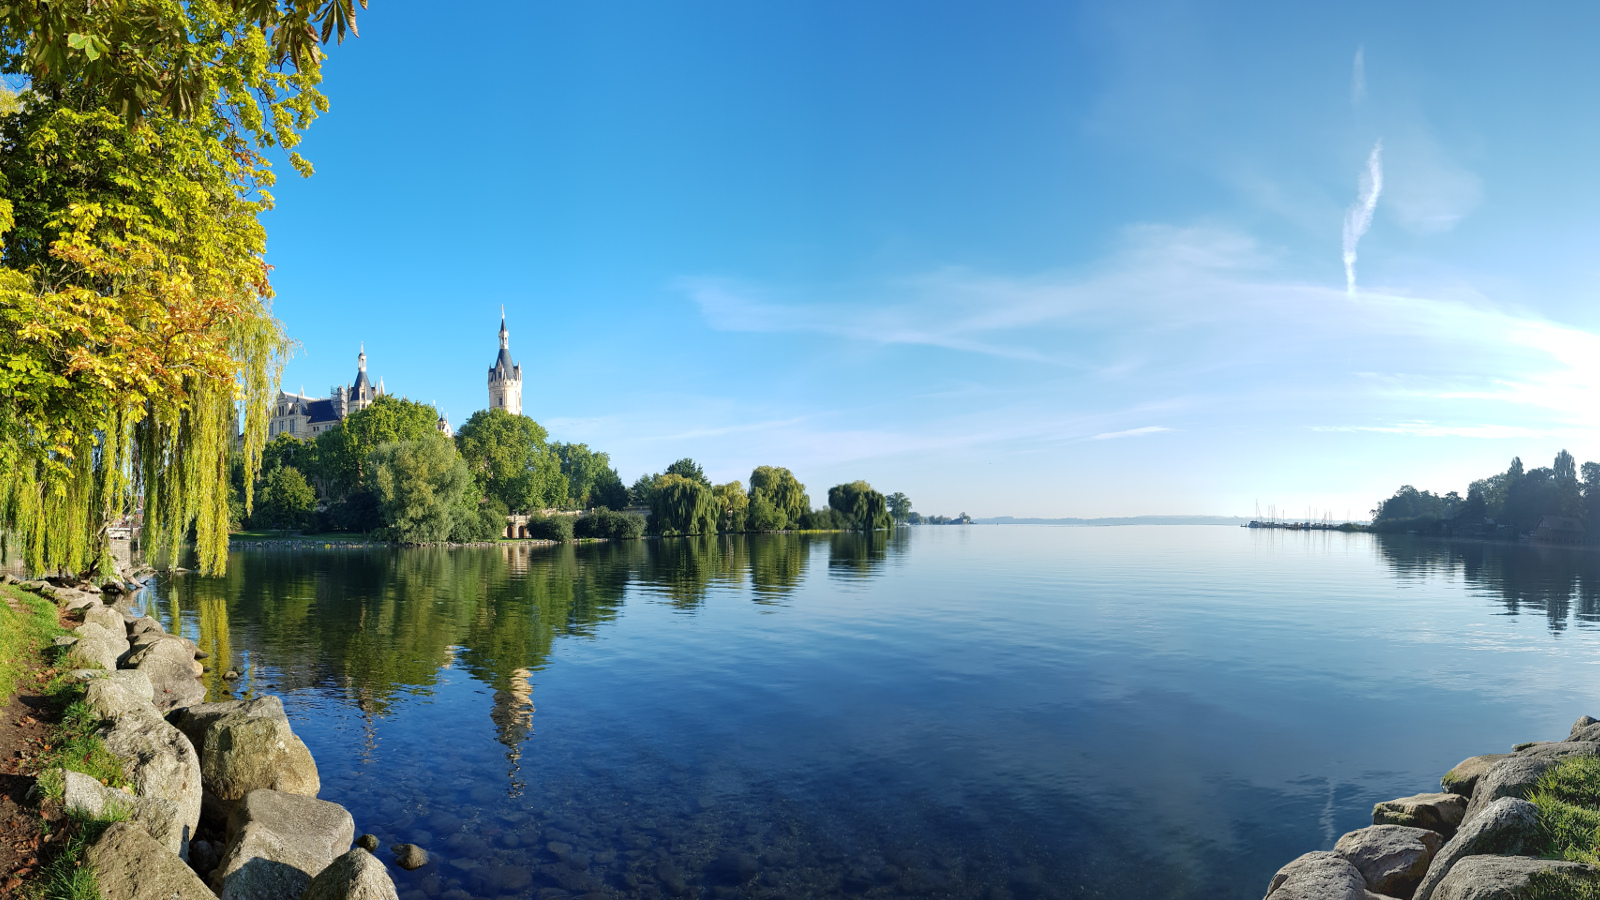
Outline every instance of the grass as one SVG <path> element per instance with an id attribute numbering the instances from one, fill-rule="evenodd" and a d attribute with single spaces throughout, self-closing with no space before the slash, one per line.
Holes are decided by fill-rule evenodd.
<path id="1" fill-rule="evenodd" d="M 0 705 L 9 701 L 24 673 L 40 661 L 42 652 L 62 630 L 57 623 L 56 607 L 48 600 L 10 585 L 0 586 Z M 22 611 L 14 611 L 4 598 L 15 600 Z"/>
<path id="2" fill-rule="evenodd" d="M 111 823 L 128 819 L 128 810 L 124 807 L 108 805 L 101 815 L 93 817 L 73 810 L 67 814 L 65 830 L 54 856 L 41 872 L 37 883 L 38 895 L 44 900 L 100 900 L 100 893 L 93 868 L 83 864 L 85 852 Z"/>
<path id="3" fill-rule="evenodd" d="M 1600 756 L 1582 756 L 1564 760 L 1546 772 L 1528 799 L 1537 807 L 1544 845 L 1540 856 L 1600 866 Z M 1600 900 L 1600 877 L 1553 871 L 1537 874 L 1528 885 L 1528 900 Z"/>

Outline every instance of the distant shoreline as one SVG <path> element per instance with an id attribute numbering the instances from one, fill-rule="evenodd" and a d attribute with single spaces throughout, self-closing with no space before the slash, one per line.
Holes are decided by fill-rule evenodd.
<path id="1" fill-rule="evenodd" d="M 1159 525 L 1223 525 L 1234 526 L 1247 525 L 1250 519 L 1244 517 L 1224 516 L 1150 516 L 1083 518 L 1043 518 L 999 516 L 993 517 L 972 518 L 971 524 L 1061 525 L 1078 526 Z"/>

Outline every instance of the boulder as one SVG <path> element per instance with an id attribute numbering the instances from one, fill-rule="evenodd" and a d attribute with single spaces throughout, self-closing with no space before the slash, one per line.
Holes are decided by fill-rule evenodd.
<path id="1" fill-rule="evenodd" d="M 1518 856 L 1479 855 L 1460 860 L 1433 893 L 1433 900 L 1517 900 L 1529 896 L 1527 890 L 1533 877 L 1541 873 L 1563 873 L 1586 879 L 1595 879 L 1595 870 L 1580 863 Z"/>
<path id="2" fill-rule="evenodd" d="M 1590 741 L 1563 741 L 1561 742 L 1541 742 L 1530 745 L 1522 750 L 1516 752 L 1512 755 L 1519 758 L 1560 759 L 1600 754 L 1600 742 Z"/>
<path id="3" fill-rule="evenodd" d="M 237 700 L 197 704 L 178 710 L 171 714 L 170 721 L 187 735 L 198 749 L 203 747 L 206 729 L 213 723 L 230 714 L 241 713 L 249 716 L 275 718 L 284 722 L 288 721 L 280 698 L 272 695 L 264 695 L 248 700 Z"/>
<path id="4" fill-rule="evenodd" d="M 100 897 L 104 900 L 215 900 L 214 895 L 188 865 L 148 835 L 139 827 L 127 822 L 118 822 L 110 825 L 85 852 L 84 862 L 95 874 Z"/>
<path id="5" fill-rule="evenodd" d="M 1397 897 L 1409 896 L 1426 873 L 1430 863 L 1444 843 L 1444 838 L 1436 832 L 1419 828 L 1388 824 L 1380 824 L 1346 834 L 1336 843 L 1334 851 L 1345 858 L 1359 870 L 1368 888 L 1376 893 Z"/>
<path id="6" fill-rule="evenodd" d="M 160 635 L 165 633 L 163 628 L 157 620 L 149 616 L 142 616 L 124 624 L 130 638 L 149 633 Z"/>
<path id="7" fill-rule="evenodd" d="M 128 820 L 142 828 L 150 836 L 174 855 L 180 855 L 183 848 L 183 829 L 178 805 L 174 801 L 158 798 L 135 796 L 101 784 L 98 780 L 82 773 L 59 769 L 64 786 L 62 805 L 66 810 L 78 810 L 96 817 L 105 817 L 108 808 L 120 808 L 128 812 Z"/>
<path id="8" fill-rule="evenodd" d="M 1373 825 L 1399 825 L 1430 830 L 1438 833 L 1447 839 L 1453 835 L 1463 819 L 1468 803 L 1467 798 L 1455 793 L 1425 793 L 1378 803 L 1373 808 Z"/>
<path id="9" fill-rule="evenodd" d="M 63 610 L 69 613 L 87 610 L 99 607 L 103 608 L 96 598 L 84 597 L 79 597 L 66 600 L 60 604 Z"/>
<path id="10" fill-rule="evenodd" d="M 170 636 L 163 636 L 157 640 L 134 649 L 127 657 L 126 665 L 147 673 L 155 690 L 155 705 L 164 712 L 176 708 L 186 707 L 202 701 L 205 695 L 204 686 L 196 679 L 199 673 L 193 657 L 192 644 Z"/>
<path id="11" fill-rule="evenodd" d="M 1494 764 L 1510 756 L 1512 754 L 1490 754 L 1467 758 L 1459 763 L 1441 778 L 1441 786 L 1445 792 L 1456 793 L 1469 797 L 1473 795 L 1476 783 Z"/>
<path id="12" fill-rule="evenodd" d="M 125 635 L 125 627 L 122 615 L 113 608 L 95 602 L 84 610 L 83 620 L 85 624 L 93 623 L 101 625 L 114 634 Z"/>
<path id="13" fill-rule="evenodd" d="M 204 726 L 200 757 L 207 806 L 218 818 L 230 814 L 234 806 L 253 790 L 268 789 L 315 798 L 320 789 L 320 779 L 314 759 L 304 744 L 293 732 L 279 702 L 275 704 L 261 704 L 233 710 L 210 721 Z"/>
<path id="14" fill-rule="evenodd" d="M 1541 839 L 1537 808 L 1526 800 L 1506 797 L 1492 802 L 1476 816 L 1469 816 L 1457 833 L 1436 853 L 1414 895 L 1414 900 L 1430 900 L 1439 885 L 1457 862 L 1467 857 L 1489 854 L 1513 855 L 1536 849 Z"/>
<path id="15" fill-rule="evenodd" d="M 118 667 L 118 662 L 128 650 L 128 643 L 119 629 L 114 632 L 97 623 L 88 623 L 72 629 L 78 638 L 70 652 L 85 662 L 95 664 L 112 671 Z"/>
<path id="16" fill-rule="evenodd" d="M 1495 763 L 1478 781 L 1463 820 L 1469 822 L 1489 804 L 1504 797 L 1526 798 L 1545 772 L 1563 760 L 1577 756 L 1593 755 L 1598 745 L 1587 743 L 1553 743 L 1538 746 Z"/>
<path id="17" fill-rule="evenodd" d="M 347 850 L 354 835 L 354 824 L 350 814 L 337 804 L 279 791 L 260 790 L 251 792 L 236 807 L 229 821 L 230 838 L 215 877 L 223 900 L 297 900 L 305 893 L 313 878 Z"/>
<path id="18" fill-rule="evenodd" d="M 95 679 L 106 679 L 118 684 L 135 695 L 147 701 L 153 701 L 153 688 L 147 675 L 137 670 L 119 669 L 110 671 L 102 669 L 74 669 L 67 673 L 69 678 L 79 681 L 87 681 Z"/>
<path id="19" fill-rule="evenodd" d="M 384 865 L 364 849 L 356 848 L 338 857 L 313 879 L 301 900 L 398 900 L 397 893 Z"/>
<path id="20" fill-rule="evenodd" d="M 390 849 L 396 856 L 396 863 L 408 871 L 420 868 L 428 863 L 429 855 L 424 849 L 414 844 L 407 843 L 392 845 Z"/>
<path id="21" fill-rule="evenodd" d="M 1326 851 L 1314 851 L 1292 861 L 1277 872 L 1270 881 L 1266 896 L 1275 900 L 1381 900 L 1367 890 L 1363 877 L 1356 867 L 1337 853 Z"/>
<path id="22" fill-rule="evenodd" d="M 189 740 L 178 730 L 163 720 L 151 702 L 109 678 L 90 681 L 85 701 L 103 720 L 100 736 L 107 749 L 122 761 L 124 771 L 140 796 L 171 800 L 178 805 L 183 829 L 181 856 L 187 858 L 187 844 L 199 822 L 201 803 L 201 775 L 199 758 Z"/>

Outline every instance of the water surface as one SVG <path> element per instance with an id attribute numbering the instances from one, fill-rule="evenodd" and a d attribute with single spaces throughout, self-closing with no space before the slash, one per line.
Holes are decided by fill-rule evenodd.
<path id="1" fill-rule="evenodd" d="M 438 861 L 411 874 L 391 866 L 402 900 L 579 896 L 662 897 L 1258 898 L 1279 865 L 1368 823 L 1373 802 L 1427 790 L 1460 758 L 1563 735 L 1577 715 L 1600 712 L 1600 553 L 1200 526 L 1090 528 L 974 526 L 906 529 L 894 536 L 762 536 L 491 549 L 247 550 L 233 552 L 226 578 L 172 577 L 143 598 L 150 611 L 212 652 L 211 699 L 276 692 L 320 765 L 324 796 L 352 811 L 359 831 L 426 846 Z M 237 684 L 219 678 L 230 663 L 245 675 Z"/>

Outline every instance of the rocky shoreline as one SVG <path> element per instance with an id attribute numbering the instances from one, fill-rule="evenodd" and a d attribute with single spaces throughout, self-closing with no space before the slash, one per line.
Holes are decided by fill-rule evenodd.
<path id="1" fill-rule="evenodd" d="M 291 727 L 280 699 L 272 695 L 208 704 L 200 680 L 206 654 L 184 637 L 166 634 L 156 619 L 132 615 L 125 604 L 152 574 L 145 570 L 100 585 L 3 579 L 54 601 L 60 609 L 83 620 L 56 644 L 91 667 L 71 670 L 70 677 L 87 682 L 84 701 L 101 722 L 99 737 L 121 764 L 131 787 L 119 790 L 78 772 L 58 769 L 44 772 L 34 790 L 60 797 L 62 807 L 94 818 L 117 818 L 86 849 L 82 863 L 92 869 L 104 900 L 399 900 L 385 865 L 372 855 L 379 845 L 370 834 L 357 839 L 353 817 L 341 805 L 316 798 L 321 785 L 315 760 Z M 406 845 L 392 849 L 401 865 L 424 851 Z"/>
<path id="2" fill-rule="evenodd" d="M 1518 744 L 1510 753 L 1475 756 L 1462 761 L 1441 778 L 1441 792 L 1415 795 L 1375 804 L 1372 826 L 1342 835 L 1332 850 L 1307 853 L 1280 869 L 1271 879 L 1265 896 L 1274 900 L 1510 900 L 1571 895 L 1548 892 L 1553 879 L 1570 877 L 1595 885 L 1600 871 L 1585 864 L 1537 856 L 1549 839 L 1538 807 L 1529 800 L 1547 773 L 1565 760 L 1600 755 L 1600 720 L 1583 715 L 1563 741 Z"/>

